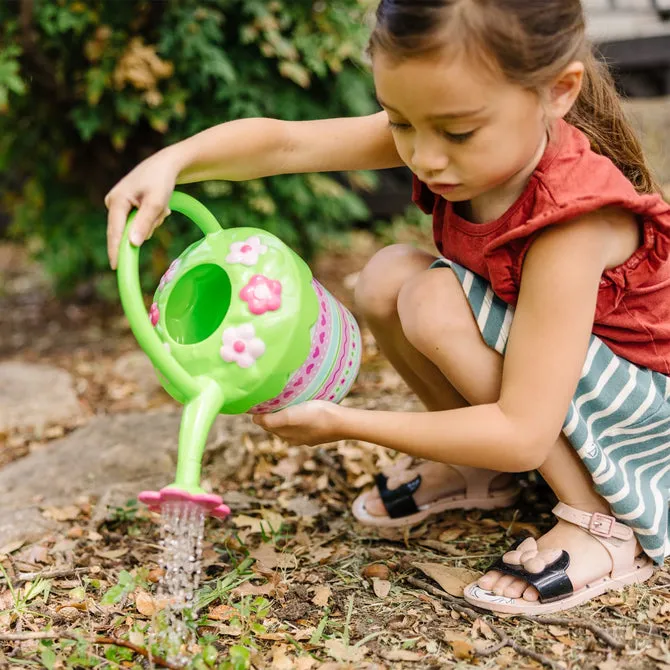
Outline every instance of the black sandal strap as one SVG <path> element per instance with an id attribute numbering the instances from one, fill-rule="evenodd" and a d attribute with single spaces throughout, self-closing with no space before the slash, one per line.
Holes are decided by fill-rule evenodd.
<path id="1" fill-rule="evenodd" d="M 504 574 L 520 578 L 538 590 L 540 602 L 545 603 L 559 600 L 573 593 L 574 588 L 566 572 L 570 562 L 570 557 L 566 551 L 562 551 L 561 556 L 549 565 L 540 573 L 531 573 L 520 566 L 515 566 L 505 563 L 502 556 L 492 564 L 489 570 L 495 570 Z M 509 551 L 515 550 L 526 538 L 522 538 L 513 544 Z"/>
<path id="2" fill-rule="evenodd" d="M 389 517 L 394 519 L 401 518 L 418 513 L 419 509 L 413 497 L 413 495 L 419 487 L 421 483 L 421 476 L 419 475 L 414 479 L 399 486 L 392 490 L 387 487 L 388 478 L 384 474 L 380 473 L 375 476 L 375 481 L 380 494 L 381 499 L 388 513 Z"/>

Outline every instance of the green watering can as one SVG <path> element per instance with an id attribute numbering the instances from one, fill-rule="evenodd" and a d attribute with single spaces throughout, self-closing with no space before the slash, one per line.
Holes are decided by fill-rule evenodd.
<path id="1" fill-rule="evenodd" d="M 267 413 L 315 398 L 339 403 L 349 391 L 357 375 L 361 358 L 361 336 L 353 315 L 313 278 L 308 265 L 276 236 L 255 228 L 222 229 L 213 214 L 197 200 L 183 193 L 174 192 L 168 206 L 191 219 L 205 236 L 185 250 L 163 275 L 147 316 L 139 279 L 139 248 L 132 245 L 127 237 L 136 212 L 131 213 L 120 246 L 117 276 L 121 301 L 135 337 L 151 361 L 165 390 L 184 407 L 179 437 L 178 458 L 175 481 L 159 491 L 143 491 L 138 498 L 155 511 L 168 500 L 196 503 L 212 516 L 225 517 L 231 512 L 218 495 L 206 493 L 200 486 L 201 463 L 207 436 L 217 414 Z"/>

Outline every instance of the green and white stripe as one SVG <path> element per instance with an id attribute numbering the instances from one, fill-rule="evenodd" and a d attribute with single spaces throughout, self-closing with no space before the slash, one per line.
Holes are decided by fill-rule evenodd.
<path id="1" fill-rule="evenodd" d="M 592 476 L 596 490 L 608 501 L 618 519 L 633 528 L 642 547 L 653 560 L 660 564 L 670 553 L 670 533 L 668 508 L 670 500 L 670 377 L 638 366 L 616 355 L 597 336 L 593 335 L 579 382 L 564 424 L 564 433 L 574 447 Z M 461 282 L 486 343 L 500 353 L 504 353 L 514 312 L 512 308 L 497 297 L 484 279 L 457 264 L 441 258 L 434 266 L 451 267 Z"/>

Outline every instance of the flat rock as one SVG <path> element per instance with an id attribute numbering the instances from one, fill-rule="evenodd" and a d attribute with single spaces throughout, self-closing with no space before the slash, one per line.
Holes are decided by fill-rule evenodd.
<path id="1" fill-rule="evenodd" d="M 49 424 L 67 423 L 82 417 L 82 410 L 76 395 L 71 376 L 67 371 L 48 365 L 10 361 L 0 363 L 0 434 L 20 430 L 31 430 L 38 434 Z"/>
<path id="2" fill-rule="evenodd" d="M 172 408 L 165 410 L 111 415 L 95 418 L 69 435 L 9 464 L 0 471 L 0 548 L 22 541 L 32 541 L 57 528 L 59 524 L 41 513 L 45 508 L 71 505 L 81 496 L 92 496 L 99 501 L 94 516 L 101 522 L 105 517 L 108 506 L 115 507 L 134 497 L 143 489 L 157 489 L 170 483 L 174 477 L 181 412 Z M 212 461 L 210 470 L 215 470 L 217 481 L 232 476 L 246 459 L 243 435 L 260 435 L 263 431 L 252 423 L 247 416 L 220 416 L 210 432 L 205 461 Z"/>

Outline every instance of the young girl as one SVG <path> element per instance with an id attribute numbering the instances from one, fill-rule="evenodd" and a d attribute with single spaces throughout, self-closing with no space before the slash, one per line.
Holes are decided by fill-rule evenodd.
<path id="1" fill-rule="evenodd" d="M 108 194 L 110 258 L 114 266 L 121 233 L 132 206 L 140 209 L 130 238 L 138 245 L 166 215 L 166 203 L 175 184 L 208 179 L 242 180 L 283 173 L 386 168 L 405 164 L 414 172 L 414 202 L 433 217 L 438 259 L 408 246 L 393 246 L 379 252 L 363 270 L 356 291 L 357 303 L 383 351 L 430 411 L 414 414 L 359 410 L 315 401 L 253 419 L 267 429 L 294 443 L 315 444 L 346 438 L 374 442 L 427 460 L 416 470 L 397 471 L 378 477 L 379 489 L 357 500 L 354 513 L 362 520 L 380 525 L 412 523 L 436 511 L 457 507 L 494 507 L 513 503 L 515 492 L 509 473 L 538 469 L 561 501 L 554 510 L 558 524 L 539 540 L 527 539 L 507 553 L 465 595 L 469 602 L 494 611 L 535 614 L 567 609 L 609 590 L 644 581 L 670 551 L 668 520 L 670 473 L 670 207 L 661 199 L 605 69 L 594 58 L 584 36 L 584 18 L 579 0 L 381 0 L 370 47 L 375 85 L 382 112 L 369 117 L 293 123 L 253 118 L 224 124 L 163 150 L 134 169 Z"/>

